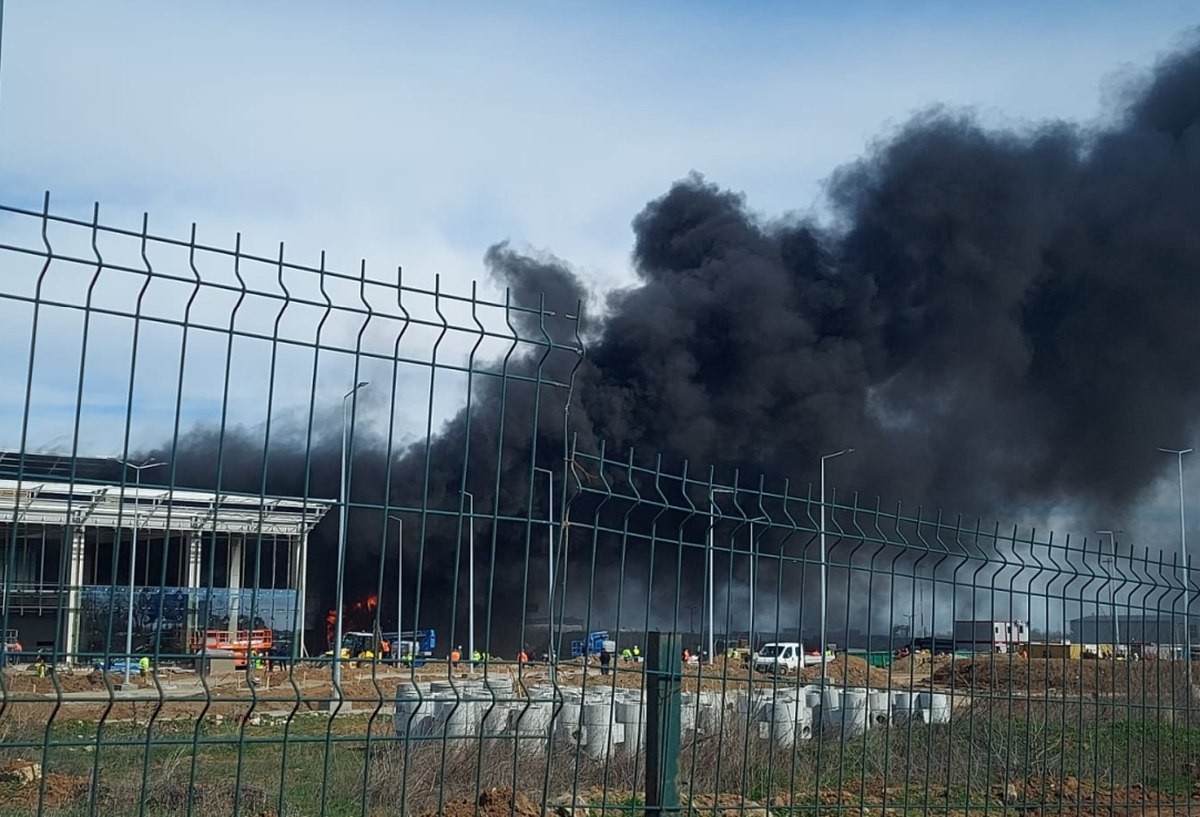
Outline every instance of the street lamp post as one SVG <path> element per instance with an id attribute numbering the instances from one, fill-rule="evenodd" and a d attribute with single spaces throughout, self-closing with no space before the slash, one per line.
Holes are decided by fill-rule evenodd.
<path id="1" fill-rule="evenodd" d="M 468 665 L 473 673 L 474 668 L 475 644 L 475 614 L 474 539 L 474 524 L 473 493 L 462 491 L 469 503 L 468 515 L 469 580 L 468 597 L 469 601 L 468 620 Z"/>
<path id="2" fill-rule="evenodd" d="M 131 684 L 132 637 L 135 595 L 135 569 L 138 539 L 138 517 L 135 509 L 135 517 L 132 538 L 129 566 L 129 586 L 124 668 L 124 684 Z M 141 465 L 137 465 L 118 459 L 112 458 L 126 467 L 134 469 L 136 474 L 135 481 L 137 492 L 135 503 L 135 508 L 140 507 L 140 478 L 142 470 L 164 466 L 168 463 L 151 460 Z"/>
<path id="3" fill-rule="evenodd" d="M 749 525 L 750 543 L 749 588 L 749 613 L 750 617 L 748 631 L 749 647 L 753 655 L 755 648 L 754 634 L 755 630 L 756 600 L 756 586 L 757 580 L 756 565 L 757 561 L 756 542 L 754 535 L 754 526 L 756 522 L 769 522 L 769 518 L 764 515 L 748 521 Z"/>
<path id="4" fill-rule="evenodd" d="M 1184 495 L 1184 487 L 1182 461 L 1183 455 L 1193 452 L 1193 448 L 1179 450 L 1163 448 L 1157 448 L 1161 452 L 1176 455 L 1178 463 L 1179 490 L 1180 504 L 1181 555 L 1184 581 L 1184 605 L 1185 655 L 1187 679 L 1190 689 L 1191 683 L 1191 644 L 1189 620 L 1190 616 L 1190 580 L 1188 567 L 1189 563 L 1186 547 L 1186 537 Z"/>
<path id="5" fill-rule="evenodd" d="M 848 448 L 832 453 L 821 456 L 820 479 L 820 521 L 819 525 L 820 549 L 820 652 L 822 672 L 822 678 L 825 672 L 827 645 L 827 562 L 825 525 L 826 489 L 825 464 L 827 460 L 854 452 L 855 448 Z"/>
<path id="6" fill-rule="evenodd" d="M 1113 623 L 1112 628 L 1114 655 L 1115 659 L 1120 644 L 1119 621 L 1115 604 L 1115 599 L 1111 571 L 1108 578 L 1110 601 L 1110 607 Z M 1114 566 L 1116 553 L 1115 548 L 1115 535 L 1125 531 L 1099 530 L 1098 535 L 1109 535 L 1113 555 L 1102 560 L 1103 564 Z"/>
<path id="7" fill-rule="evenodd" d="M 343 634 L 344 580 L 348 511 L 348 485 L 352 451 L 350 449 L 350 423 L 351 399 L 361 389 L 369 385 L 369 381 L 360 381 L 343 397 L 343 433 L 341 459 L 340 509 L 336 590 L 335 637 L 333 647 L 333 697 L 340 698 L 341 665 L 341 654 Z"/>
<path id="8" fill-rule="evenodd" d="M 402 613 L 403 613 L 402 600 L 403 556 L 403 518 L 395 515 L 389 515 L 389 519 L 397 522 L 399 526 L 398 559 L 397 588 L 397 644 L 393 645 L 393 659 L 398 661 L 399 657 L 400 644 L 403 640 Z"/>
<path id="9" fill-rule="evenodd" d="M 548 468 L 534 467 L 534 471 L 545 473 L 548 477 L 548 534 L 547 538 L 548 578 L 547 621 L 547 632 L 548 652 L 551 656 L 551 663 L 555 661 L 553 645 L 553 609 L 554 587 L 554 557 L 553 536 L 554 506 L 553 495 L 554 473 Z"/>
<path id="10" fill-rule="evenodd" d="M 710 489 L 710 523 L 708 531 L 708 545 L 707 568 L 708 580 L 707 584 L 708 628 L 708 653 L 710 662 L 715 662 L 715 628 L 714 605 L 714 574 L 715 570 L 714 559 L 714 540 L 715 520 L 718 510 L 714 498 L 716 494 L 724 493 L 731 494 L 735 492 L 731 489 Z"/>

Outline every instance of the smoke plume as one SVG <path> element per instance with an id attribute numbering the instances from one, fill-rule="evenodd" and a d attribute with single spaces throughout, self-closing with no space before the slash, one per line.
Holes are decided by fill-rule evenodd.
<path id="1" fill-rule="evenodd" d="M 969 115 L 937 109 L 920 115 L 828 180 L 829 219 L 764 219 L 740 196 L 696 174 L 680 181 L 633 218 L 635 285 L 591 303 L 584 326 L 585 359 L 565 354 L 510 360 L 509 372 L 542 372 L 575 383 L 569 413 L 534 389 L 480 381 L 471 403 L 428 442 L 417 443 L 391 464 L 380 451 L 359 449 L 355 483 L 382 487 L 390 467 L 392 496 L 429 495 L 429 507 L 458 509 L 464 458 L 477 505 L 496 513 L 530 515 L 529 504 L 530 453 L 536 445 L 538 465 L 561 464 L 566 435 L 578 435 L 580 449 L 659 454 L 673 470 L 683 461 L 756 480 L 760 473 L 802 484 L 815 479 L 820 455 L 851 445 L 859 452 L 838 462 L 837 483 L 884 498 L 1007 518 L 1030 509 L 1107 507 L 1111 515 L 1130 505 L 1170 463 L 1153 448 L 1191 440 L 1200 386 L 1191 366 L 1200 342 L 1200 46 L 1164 59 L 1107 125 L 1091 131 L 1062 121 L 1011 129 L 987 128 Z M 515 302 L 536 304 L 539 292 L 560 317 L 590 295 L 568 263 L 551 257 L 530 257 L 500 243 L 485 255 L 490 273 L 513 289 Z M 424 562 L 427 599 L 448 591 L 462 553 L 452 519 L 430 522 Z M 521 610 L 526 532 L 497 533 L 494 603 Z M 317 448 L 313 472 L 324 491 L 337 491 L 337 446 Z M 378 549 L 353 554 L 351 575 L 375 580 Z M 279 462 L 269 468 L 273 483 L 286 483 L 305 469 Z M 378 537 L 379 519 L 363 513 L 352 524 Z M 562 317 L 545 327 L 551 335 L 575 331 Z"/>

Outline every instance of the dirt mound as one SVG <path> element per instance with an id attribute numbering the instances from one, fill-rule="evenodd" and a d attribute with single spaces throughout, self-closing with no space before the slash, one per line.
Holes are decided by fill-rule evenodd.
<path id="1" fill-rule="evenodd" d="M 1156 691 L 1167 693 L 1178 683 L 1185 682 L 1186 666 L 1180 662 L 1117 662 L 1093 659 L 1028 659 L 1006 655 L 958 659 L 936 668 L 932 676 L 934 684 L 942 688 L 1008 693 L 1051 694 L 1090 698 L 1147 694 Z"/>
<path id="2" fill-rule="evenodd" d="M 687 802 L 692 812 L 697 815 L 713 815 L 721 817 L 770 817 L 770 812 L 762 805 L 754 801 L 732 794 L 723 794 L 715 796 L 703 794 L 690 797 Z"/>
<path id="3" fill-rule="evenodd" d="M 6 673 L 8 692 L 13 695 L 55 695 L 55 679 L 50 677 L 40 677 L 32 670 L 22 669 Z M 102 672 L 62 672 L 57 675 L 58 688 L 62 693 L 95 692 L 105 695 L 107 690 Z M 109 674 L 110 683 L 116 685 L 123 682 L 123 676 Z"/>
<path id="4" fill-rule="evenodd" d="M 835 683 L 846 686 L 859 687 L 887 687 L 889 680 L 888 670 L 870 666 L 867 661 L 856 656 L 840 655 L 825 662 L 824 674 Z M 801 676 L 805 681 L 816 682 L 822 679 L 822 668 L 819 664 L 801 669 Z"/>
<path id="5" fill-rule="evenodd" d="M 521 792 L 514 793 L 511 789 L 487 789 L 481 793 L 476 801 L 464 799 L 450 801 L 444 804 L 440 812 L 436 811 L 427 812 L 421 817 L 489 817 L 543 817 L 543 810 Z"/>
<path id="6" fill-rule="evenodd" d="M 87 799 L 90 792 L 89 778 L 83 776 L 50 772 L 38 780 L 22 784 L 0 783 L 0 804 L 7 808 L 25 808 L 30 814 L 37 813 L 39 808 L 63 808 Z M 44 782 L 45 788 L 45 798 L 41 798 L 41 787 Z"/>

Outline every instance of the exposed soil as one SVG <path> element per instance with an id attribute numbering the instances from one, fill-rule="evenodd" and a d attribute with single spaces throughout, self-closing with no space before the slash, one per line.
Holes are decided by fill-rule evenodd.
<path id="1" fill-rule="evenodd" d="M 512 789 L 489 789 L 482 792 L 476 801 L 463 799 L 446 802 L 440 812 L 434 810 L 426 812 L 422 817 L 487 817 L 543 817 L 543 809 L 538 806 L 523 793 L 519 792 L 514 795 Z"/>
<path id="2" fill-rule="evenodd" d="M 56 680 L 64 698 L 56 700 L 54 678 L 40 678 L 26 671 L 7 672 L 5 680 L 10 699 L 4 707 L 5 719 L 18 716 L 42 721 L 54 706 L 57 720 L 146 720 L 192 719 L 202 714 L 239 721 L 250 713 L 301 713 L 321 710 L 333 695 L 329 666 L 302 665 L 270 672 L 259 670 L 200 679 L 189 673 L 160 673 L 156 681 L 165 687 L 162 701 L 155 694 L 155 679 L 136 679 L 132 685 L 146 694 L 137 699 L 111 697 L 122 678 L 94 673 L 62 673 Z M 861 657 L 840 655 L 826 663 L 826 674 L 837 686 L 928 689 L 1088 700 L 1135 696 L 1141 699 L 1169 699 L 1184 687 L 1186 668 L 1182 663 L 1161 661 L 1121 662 L 1101 660 L 1024 659 L 1018 656 L 979 656 L 967 659 L 922 655 L 901 659 L 887 668 L 871 667 Z M 532 687 L 549 682 L 551 672 L 546 665 L 495 663 L 471 673 L 465 665 L 453 669 L 443 664 L 401 670 L 380 666 L 344 669 L 341 691 L 357 713 L 365 714 L 391 704 L 399 681 L 427 681 L 505 676 L 513 678 L 515 695 L 524 696 Z M 821 666 L 803 668 L 799 676 L 752 676 L 740 662 L 719 660 L 715 665 L 685 665 L 682 684 L 684 692 L 709 691 L 729 693 L 820 681 Z M 617 661 L 608 675 L 601 675 L 599 665 L 572 661 L 557 666 L 556 682 L 563 686 L 641 688 L 645 679 L 645 665 Z"/>
<path id="3" fill-rule="evenodd" d="M 870 666 L 867 661 L 856 656 L 839 655 L 825 662 L 823 674 L 839 685 L 858 687 L 872 686 L 881 688 L 889 685 L 889 673 L 887 669 Z M 823 667 L 815 665 L 804 668 L 800 674 L 803 679 L 810 682 L 821 681 Z"/>
<path id="4" fill-rule="evenodd" d="M 1104 788 L 1070 777 L 1060 780 L 1052 778 L 1017 780 L 963 800 L 963 794 L 936 787 L 928 791 L 876 782 L 847 781 L 841 788 L 791 792 L 781 791 L 761 802 L 733 793 L 688 795 L 683 791 L 680 799 L 686 814 L 720 817 L 769 817 L 799 812 L 813 815 L 854 813 L 892 815 L 919 812 L 959 816 L 1005 812 L 1010 809 L 1026 814 L 1057 814 L 1065 811 L 1085 817 L 1149 817 L 1153 815 L 1183 815 L 1195 809 L 1200 798 L 1200 787 L 1190 795 L 1171 796 L 1137 786 Z M 628 807 L 634 800 L 634 792 L 593 787 L 573 795 L 565 794 L 551 799 L 543 810 L 537 797 L 506 789 L 488 789 L 477 800 L 461 799 L 445 803 L 441 811 L 429 810 L 421 817 L 493 817 L 582 817 L 600 814 L 601 803 L 609 805 L 605 812 Z"/>
<path id="5" fill-rule="evenodd" d="M 1186 667 L 1183 663 L 1154 661 L 1131 662 L 1091 659 L 1028 659 L 1005 655 L 959 659 L 936 668 L 932 677 L 936 686 L 973 691 L 1029 693 L 1038 694 L 1049 693 L 1072 697 L 1097 697 L 1153 694 L 1156 690 L 1166 695 L 1178 684 L 1186 682 Z"/>
<path id="6" fill-rule="evenodd" d="M 88 777 L 50 772 L 41 780 L 20 785 L 12 784 L 0 784 L 0 803 L 6 808 L 26 808 L 30 814 L 37 813 L 40 804 L 47 808 L 62 808 L 87 799 L 90 793 L 90 787 Z M 43 781 L 45 785 L 45 799 L 41 799 L 41 788 Z"/>

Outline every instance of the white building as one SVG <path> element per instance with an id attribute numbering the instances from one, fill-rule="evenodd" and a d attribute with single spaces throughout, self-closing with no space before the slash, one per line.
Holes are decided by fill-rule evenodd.
<path id="1" fill-rule="evenodd" d="M 42 651 L 48 659 L 86 663 L 124 651 L 127 629 L 132 621 L 135 652 L 157 650 L 160 655 L 188 652 L 198 629 L 268 627 L 299 649 L 294 630 L 304 628 L 308 534 L 334 503 L 328 500 L 256 496 L 64 479 L 62 472 L 45 479 L 27 476 L 37 464 L 33 454 L 26 458 L 21 479 L 14 478 L 13 454 L 5 454 L 7 478 L 0 478 L 0 628 L 16 631 L 27 656 Z"/>

